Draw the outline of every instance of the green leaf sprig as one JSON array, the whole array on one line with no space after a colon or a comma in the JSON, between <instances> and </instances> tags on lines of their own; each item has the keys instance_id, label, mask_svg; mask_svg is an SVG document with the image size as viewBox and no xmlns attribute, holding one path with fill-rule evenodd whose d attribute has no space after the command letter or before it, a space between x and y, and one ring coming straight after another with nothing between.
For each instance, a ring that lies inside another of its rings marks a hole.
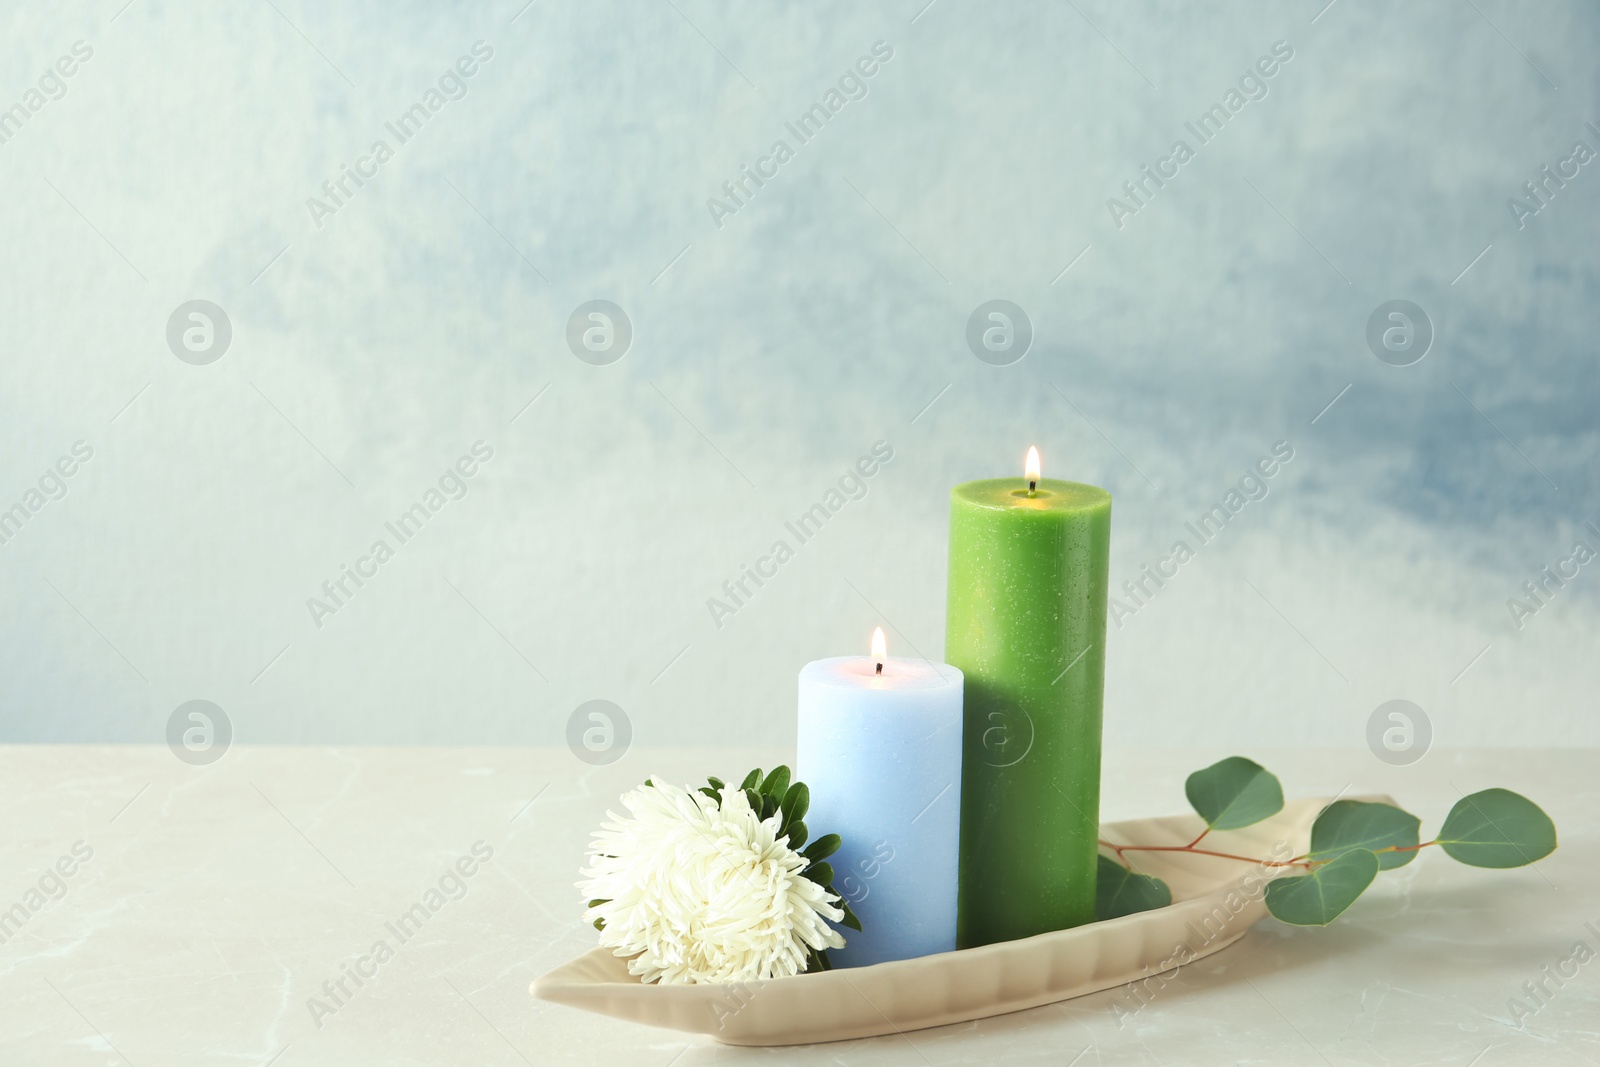
<instances>
[{"instance_id":1,"label":"green leaf sprig","mask_svg":"<svg viewBox=\"0 0 1600 1067\"><path fill-rule=\"evenodd\" d=\"M1268 868L1295 868L1306 873L1276 878L1265 887L1265 902L1271 914L1290 925L1324 926L1339 916L1372 884L1379 872L1405 866L1423 848L1437 845L1450 857L1469 866L1498 869L1525 866L1548 856L1557 846L1556 829L1547 814L1529 799L1507 789L1491 788L1464 797L1453 806L1434 840L1420 841L1420 818L1391 804L1338 799L1317 815L1308 852L1287 860L1260 859L1198 847L1210 832L1250 826L1280 812L1285 804L1279 779L1253 761L1235 755L1188 776L1185 793L1206 827L1185 846L1117 845L1101 839L1100 844L1116 855L1099 857L1096 916L1101 921L1171 904L1171 891L1164 881L1131 869L1125 854L1144 851L1185 852L1261 864Z\"/></svg>"}]
</instances>

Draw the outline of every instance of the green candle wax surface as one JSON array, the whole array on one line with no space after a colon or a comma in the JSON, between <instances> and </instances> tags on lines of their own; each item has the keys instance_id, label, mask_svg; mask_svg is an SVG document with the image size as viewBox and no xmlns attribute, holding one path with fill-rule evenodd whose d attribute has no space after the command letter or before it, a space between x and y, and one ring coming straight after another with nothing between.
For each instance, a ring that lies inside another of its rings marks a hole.
<instances>
[{"instance_id":1,"label":"green candle wax surface","mask_svg":"<svg viewBox=\"0 0 1600 1067\"><path fill-rule=\"evenodd\" d=\"M1023 478L967 482L952 489L945 659L966 675L957 945L967 947L1029 936L1094 921L1111 496L1101 487L1044 479L1031 495Z\"/></svg>"}]
</instances>

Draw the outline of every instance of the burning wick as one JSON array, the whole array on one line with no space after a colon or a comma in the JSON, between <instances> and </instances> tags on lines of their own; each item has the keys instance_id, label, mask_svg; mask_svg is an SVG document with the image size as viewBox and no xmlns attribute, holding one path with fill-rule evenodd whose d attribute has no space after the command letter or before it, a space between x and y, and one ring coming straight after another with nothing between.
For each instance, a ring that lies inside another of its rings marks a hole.
<instances>
[{"instance_id":1,"label":"burning wick","mask_svg":"<svg viewBox=\"0 0 1600 1067\"><path fill-rule=\"evenodd\" d=\"M875 674L880 676L883 672L884 662L886 658L886 640L881 627L876 627L871 640L871 654L876 664Z\"/></svg>"},{"instance_id":2,"label":"burning wick","mask_svg":"<svg viewBox=\"0 0 1600 1067\"><path fill-rule=\"evenodd\" d=\"M1040 457L1036 447L1030 446L1025 463L1025 476L1028 481L1029 488L1028 493L1031 498L1035 495L1037 484L1040 479Z\"/></svg>"}]
</instances>

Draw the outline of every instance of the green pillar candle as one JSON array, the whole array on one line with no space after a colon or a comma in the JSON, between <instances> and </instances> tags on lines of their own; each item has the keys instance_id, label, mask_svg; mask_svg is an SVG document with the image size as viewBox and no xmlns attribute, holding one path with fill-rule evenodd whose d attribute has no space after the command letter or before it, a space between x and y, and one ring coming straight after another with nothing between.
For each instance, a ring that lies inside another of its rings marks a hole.
<instances>
[{"instance_id":1,"label":"green pillar candle","mask_svg":"<svg viewBox=\"0 0 1600 1067\"><path fill-rule=\"evenodd\" d=\"M1094 919L1111 497L1103 488L1073 482L1039 479L1035 488L1027 477L973 481L952 489L945 659L965 674L964 726L957 941L962 948L1082 925ZM1037 480L1037 455L1030 450L1028 474Z\"/></svg>"}]
</instances>

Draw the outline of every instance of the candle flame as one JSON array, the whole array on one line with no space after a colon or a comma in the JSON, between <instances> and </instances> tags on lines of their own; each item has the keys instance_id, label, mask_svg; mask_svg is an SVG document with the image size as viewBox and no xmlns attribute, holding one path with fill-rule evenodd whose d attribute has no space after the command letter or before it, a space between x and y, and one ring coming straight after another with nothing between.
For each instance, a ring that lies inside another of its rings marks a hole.
<instances>
[{"instance_id":1,"label":"candle flame","mask_svg":"<svg viewBox=\"0 0 1600 1067\"><path fill-rule=\"evenodd\" d=\"M876 627L871 638L871 656L876 663L881 664L886 660L886 640L882 627Z\"/></svg>"},{"instance_id":2,"label":"candle flame","mask_svg":"<svg viewBox=\"0 0 1600 1067\"><path fill-rule=\"evenodd\" d=\"M1031 482L1037 482L1040 478L1041 465L1038 451L1036 447L1030 445L1025 462L1025 479Z\"/></svg>"}]
</instances>

